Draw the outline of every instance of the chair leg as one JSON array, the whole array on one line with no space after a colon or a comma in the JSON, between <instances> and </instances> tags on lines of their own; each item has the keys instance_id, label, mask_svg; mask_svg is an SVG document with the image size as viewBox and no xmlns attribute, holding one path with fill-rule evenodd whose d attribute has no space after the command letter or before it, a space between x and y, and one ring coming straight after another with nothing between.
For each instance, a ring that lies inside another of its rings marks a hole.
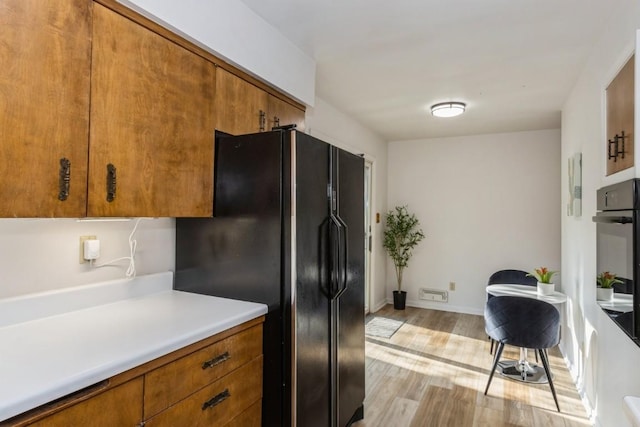
<instances>
[{"instance_id":1,"label":"chair leg","mask_svg":"<svg viewBox=\"0 0 640 427\"><path fill-rule=\"evenodd\" d=\"M552 379L551 373L550 369L547 355L544 349L538 349L539 354L543 364L550 388L556 405L558 412L560 412L560 409Z\"/></svg>"},{"instance_id":2,"label":"chair leg","mask_svg":"<svg viewBox=\"0 0 640 427\"><path fill-rule=\"evenodd\" d=\"M501 355L503 351L505 343L499 342L496 349L494 360L491 372L484 393L486 396L493 377L498 364L500 360Z\"/></svg>"},{"instance_id":3,"label":"chair leg","mask_svg":"<svg viewBox=\"0 0 640 427\"><path fill-rule=\"evenodd\" d=\"M495 341L490 337L489 336L490 344L490 355L492 355L493 354L494 344Z\"/></svg>"}]
</instances>

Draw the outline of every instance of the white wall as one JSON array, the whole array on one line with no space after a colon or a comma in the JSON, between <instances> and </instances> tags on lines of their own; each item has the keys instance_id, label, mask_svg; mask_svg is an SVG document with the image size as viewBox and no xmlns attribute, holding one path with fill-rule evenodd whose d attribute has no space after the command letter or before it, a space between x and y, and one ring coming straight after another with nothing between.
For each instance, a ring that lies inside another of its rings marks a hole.
<instances>
[{"instance_id":1,"label":"white wall","mask_svg":"<svg viewBox=\"0 0 640 427\"><path fill-rule=\"evenodd\" d=\"M373 246L372 257L373 268L372 277L372 291L370 301L370 311L376 311L386 303L385 287L386 279L386 263L385 254L382 248L382 222L375 224L375 212L381 213L381 218L386 210L387 194L387 144L383 139L319 98L316 98L315 107L307 109L306 120L307 133L355 154L365 154L365 158L373 162L373 186L372 205L374 209L374 214L372 220Z\"/></svg>"},{"instance_id":2,"label":"white wall","mask_svg":"<svg viewBox=\"0 0 640 427\"><path fill-rule=\"evenodd\" d=\"M51 290L125 277L126 263L118 263L115 267L92 268L87 264L79 264L79 237L83 235L96 235L101 242L101 256L96 262L101 263L129 255L129 236L135 224L135 220L123 222L79 222L73 219L0 219L0 298ZM140 274L174 270L175 238L175 220L165 219L141 220L134 237L137 241L136 270Z\"/></svg>"},{"instance_id":3,"label":"white wall","mask_svg":"<svg viewBox=\"0 0 640 427\"><path fill-rule=\"evenodd\" d=\"M403 290L407 291L407 305L481 314L486 300L485 288L489 275L498 269L511 268L529 271L542 265L558 271L560 264L560 223L558 207L560 203L560 130L538 131L393 142L389 144L388 189L388 206L406 205L418 218L426 237L416 248L403 277ZM418 289L423 287L446 290L452 281L456 283L456 291L449 291L449 303L429 303L418 299ZM392 263L387 261L387 296L391 302L392 291L396 288L395 272Z\"/></svg>"},{"instance_id":4,"label":"white wall","mask_svg":"<svg viewBox=\"0 0 640 427\"><path fill-rule=\"evenodd\" d=\"M640 3L636 0L628 0L613 16L607 24L607 31L595 47L563 109L562 118L562 177L560 183L562 189L562 204L566 205L568 198L566 189L567 158L581 151L583 160L582 188L583 198L583 215L580 219L562 215L562 287L571 299L561 346L581 392L595 412L597 425L608 427L616 427L629 425L622 411L622 398L626 394L640 396L640 373L636 368L640 363L640 350L596 305L595 288L596 266L596 227L590 218L596 213L596 190L602 186L628 179L636 174L637 168L605 177L605 109L604 105L605 88L634 50L636 31L640 26ZM636 129L638 125L638 101L636 101ZM636 79L636 93L638 93L638 84Z\"/></svg>"}]
</instances>

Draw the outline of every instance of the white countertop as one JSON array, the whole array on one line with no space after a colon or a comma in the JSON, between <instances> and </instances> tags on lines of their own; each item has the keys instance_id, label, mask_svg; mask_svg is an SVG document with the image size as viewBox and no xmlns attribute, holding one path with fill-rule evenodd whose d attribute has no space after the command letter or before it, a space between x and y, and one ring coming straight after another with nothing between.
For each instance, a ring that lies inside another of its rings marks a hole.
<instances>
[{"instance_id":1,"label":"white countertop","mask_svg":"<svg viewBox=\"0 0 640 427\"><path fill-rule=\"evenodd\" d=\"M167 272L125 280L105 282L88 286L22 297L0 300L0 421L8 418L103 380L208 337L265 314L267 305L176 291L172 289L173 273Z\"/></svg>"},{"instance_id":2,"label":"white countertop","mask_svg":"<svg viewBox=\"0 0 640 427\"><path fill-rule=\"evenodd\" d=\"M567 296L561 292L555 291L548 295L541 295L537 293L537 286L532 286L517 284L496 284L494 285L490 285L486 287L486 292L495 296L513 296L526 297L541 300L553 304L563 304L567 301Z\"/></svg>"},{"instance_id":3,"label":"white countertop","mask_svg":"<svg viewBox=\"0 0 640 427\"><path fill-rule=\"evenodd\" d=\"M597 303L604 309L624 313L633 311L633 295L618 293L614 292L612 300L605 301L603 300L598 300Z\"/></svg>"}]
</instances>

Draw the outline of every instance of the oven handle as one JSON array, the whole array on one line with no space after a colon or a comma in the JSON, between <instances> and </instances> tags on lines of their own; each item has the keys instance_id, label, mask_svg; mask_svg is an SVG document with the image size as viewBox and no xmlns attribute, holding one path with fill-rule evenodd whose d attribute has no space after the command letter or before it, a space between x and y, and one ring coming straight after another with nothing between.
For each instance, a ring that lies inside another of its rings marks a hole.
<instances>
[{"instance_id":1,"label":"oven handle","mask_svg":"<svg viewBox=\"0 0 640 427\"><path fill-rule=\"evenodd\" d=\"M624 216L594 216L592 218L593 222L599 223L616 224L629 224L633 223L632 217Z\"/></svg>"}]
</instances>

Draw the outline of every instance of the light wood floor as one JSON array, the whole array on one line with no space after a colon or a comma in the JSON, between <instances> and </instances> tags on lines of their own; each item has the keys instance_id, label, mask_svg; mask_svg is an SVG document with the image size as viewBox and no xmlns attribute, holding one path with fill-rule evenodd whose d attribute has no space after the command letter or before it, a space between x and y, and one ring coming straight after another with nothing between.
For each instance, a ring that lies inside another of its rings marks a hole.
<instances>
[{"instance_id":1,"label":"light wood floor","mask_svg":"<svg viewBox=\"0 0 640 427\"><path fill-rule=\"evenodd\" d=\"M548 384L535 385L504 379L496 372L487 396L483 395L493 359L489 352L489 342L484 331L483 316L470 315L407 307L405 311L396 311L389 305L373 315L407 321L390 339L366 336L366 379L365 418L353 427L450 426L454 427L477 426L591 426L569 373L557 347L548 352L561 412L557 412ZM518 349L506 346L502 358L518 359Z\"/></svg>"}]
</instances>

